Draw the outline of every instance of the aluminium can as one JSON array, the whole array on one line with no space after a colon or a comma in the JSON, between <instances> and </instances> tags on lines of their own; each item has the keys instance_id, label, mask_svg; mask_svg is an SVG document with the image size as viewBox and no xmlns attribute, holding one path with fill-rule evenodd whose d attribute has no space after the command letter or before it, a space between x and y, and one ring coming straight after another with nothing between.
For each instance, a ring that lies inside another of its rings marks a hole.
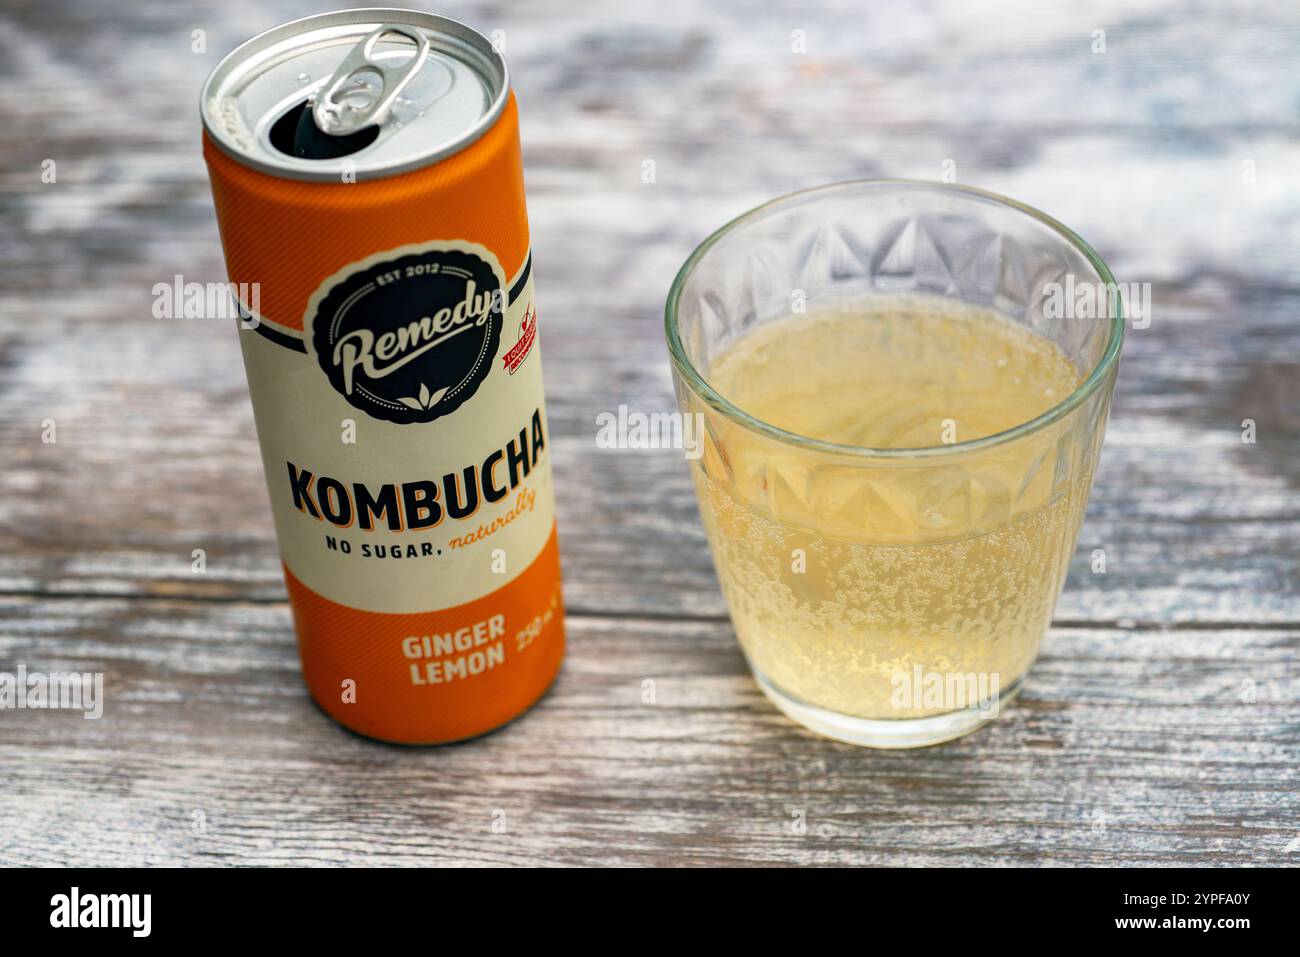
<instances>
[{"instance_id":1,"label":"aluminium can","mask_svg":"<svg viewBox=\"0 0 1300 957\"><path fill-rule=\"evenodd\" d=\"M243 43L217 65L202 91L203 145L231 287L244 290L239 334L305 681L318 706L351 730L390 742L437 743L475 736L508 722L537 702L557 674L563 653L564 623L550 456L515 99L504 59L486 38L456 21L408 10L365 9L326 14L284 24Z\"/></svg>"}]
</instances>

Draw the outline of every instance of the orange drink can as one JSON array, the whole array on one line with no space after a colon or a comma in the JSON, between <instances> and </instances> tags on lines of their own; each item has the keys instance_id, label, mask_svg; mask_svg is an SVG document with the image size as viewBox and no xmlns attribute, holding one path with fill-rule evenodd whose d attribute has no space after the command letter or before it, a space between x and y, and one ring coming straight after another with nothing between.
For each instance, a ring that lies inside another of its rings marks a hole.
<instances>
[{"instance_id":1,"label":"orange drink can","mask_svg":"<svg viewBox=\"0 0 1300 957\"><path fill-rule=\"evenodd\" d=\"M305 681L318 705L344 726L370 737L401 743L442 743L485 733L517 717L540 698L556 676L563 656L564 622L554 500L516 107L504 58L486 38L454 20L411 11L364 9L325 14L281 25L242 44L215 67L202 92L203 143L231 287L240 289L239 334Z\"/></svg>"}]
</instances>

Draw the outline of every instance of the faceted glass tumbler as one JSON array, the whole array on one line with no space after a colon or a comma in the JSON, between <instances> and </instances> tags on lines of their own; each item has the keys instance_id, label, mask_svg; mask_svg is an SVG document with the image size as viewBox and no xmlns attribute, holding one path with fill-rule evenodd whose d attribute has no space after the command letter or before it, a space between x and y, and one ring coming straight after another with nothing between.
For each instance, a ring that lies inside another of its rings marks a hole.
<instances>
[{"instance_id":1,"label":"faceted glass tumbler","mask_svg":"<svg viewBox=\"0 0 1300 957\"><path fill-rule=\"evenodd\" d=\"M666 307L666 332L680 410L702 421L703 451L690 465L713 559L740 645L762 690L785 713L813 731L862 746L906 747L934 744L965 734L991 719L1019 690L1049 626L1079 534L1109 410L1125 323L1120 296L1107 266L1078 236L1046 215L1005 198L971 188L912 181L855 181L793 193L749 212L714 233L688 259L673 282ZM710 368L743 336L763 324L790 319L793 312L879 310L904 299L959 310L980 306L1053 341L1076 370L1079 387L1043 414L992 436L916 449L876 449L842 445L784 431L734 405L710 384Z\"/></svg>"}]
</instances>

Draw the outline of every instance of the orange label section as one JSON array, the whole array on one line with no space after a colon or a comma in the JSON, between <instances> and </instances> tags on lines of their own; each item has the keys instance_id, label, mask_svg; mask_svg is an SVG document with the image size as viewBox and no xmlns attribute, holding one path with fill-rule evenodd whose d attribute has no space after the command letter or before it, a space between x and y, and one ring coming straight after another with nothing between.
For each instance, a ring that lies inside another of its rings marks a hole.
<instances>
[{"instance_id":1,"label":"orange label section","mask_svg":"<svg viewBox=\"0 0 1300 957\"><path fill-rule=\"evenodd\" d=\"M303 329L303 314L311 294L325 277L376 252L437 239L457 239L486 246L498 257L509 281L521 269L527 256L529 240L515 98L511 92L502 116L474 144L428 167L380 179L349 183L319 183L280 178L248 168L227 156L203 133L203 152L208 165L230 282L259 284L261 316L289 329Z\"/></svg>"},{"instance_id":2,"label":"orange label section","mask_svg":"<svg viewBox=\"0 0 1300 957\"><path fill-rule=\"evenodd\" d=\"M305 681L319 706L344 726L367 736L398 743L427 744L448 742L485 733L520 715L546 691L558 671L565 644L557 532L553 526L547 545L526 570L501 588L477 600L441 611L412 614L393 614L360 610L333 602L306 587L285 566L285 576L294 616Z\"/></svg>"}]
</instances>

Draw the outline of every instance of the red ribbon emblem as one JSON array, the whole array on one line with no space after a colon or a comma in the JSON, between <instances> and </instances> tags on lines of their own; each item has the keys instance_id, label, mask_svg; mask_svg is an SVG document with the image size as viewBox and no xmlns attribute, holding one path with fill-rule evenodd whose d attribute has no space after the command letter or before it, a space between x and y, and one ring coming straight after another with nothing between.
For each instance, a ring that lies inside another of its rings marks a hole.
<instances>
[{"instance_id":1,"label":"red ribbon emblem","mask_svg":"<svg viewBox=\"0 0 1300 957\"><path fill-rule=\"evenodd\" d=\"M512 376L529 354L536 338L536 311L530 303L521 322L519 338L515 345L510 348L503 358L503 364L508 370Z\"/></svg>"}]
</instances>

